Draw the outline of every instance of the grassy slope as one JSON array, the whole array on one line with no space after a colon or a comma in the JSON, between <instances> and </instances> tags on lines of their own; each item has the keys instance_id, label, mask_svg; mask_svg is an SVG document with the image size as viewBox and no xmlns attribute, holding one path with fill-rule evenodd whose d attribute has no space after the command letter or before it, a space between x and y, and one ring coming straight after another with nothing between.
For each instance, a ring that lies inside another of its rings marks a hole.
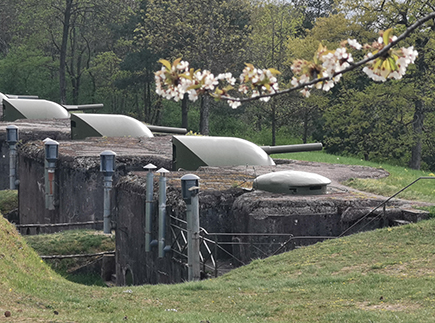
<instances>
[{"instance_id":1,"label":"grassy slope","mask_svg":"<svg viewBox=\"0 0 435 323\"><path fill-rule=\"evenodd\" d=\"M257 260L247 266L235 270L220 278L206 281L165 286L148 286L113 288L89 287L68 282L51 271L26 244L7 221L0 219L0 312L11 311L13 320L21 322L49 321L100 322L122 322L127 315L128 321L147 322L261 322L265 321L284 322L393 322L434 322L435 308L435 279L434 275L435 261L435 219L412 225L375 231L317 244L263 260Z\"/></svg>"},{"instance_id":2,"label":"grassy slope","mask_svg":"<svg viewBox=\"0 0 435 323\"><path fill-rule=\"evenodd\" d=\"M0 193L0 213L6 214L14 209L18 208L18 191L16 190L1 190Z\"/></svg>"}]
</instances>

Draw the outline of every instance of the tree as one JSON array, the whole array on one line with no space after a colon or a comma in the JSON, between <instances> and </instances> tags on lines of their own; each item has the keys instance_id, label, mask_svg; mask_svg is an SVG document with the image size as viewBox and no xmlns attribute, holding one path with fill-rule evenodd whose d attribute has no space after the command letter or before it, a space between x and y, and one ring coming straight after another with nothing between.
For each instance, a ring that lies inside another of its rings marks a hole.
<instances>
[{"instance_id":1,"label":"tree","mask_svg":"<svg viewBox=\"0 0 435 323\"><path fill-rule=\"evenodd\" d=\"M52 76L51 71L56 69L49 57L45 56L42 51L29 45L23 45L19 46L13 45L8 49L8 54L2 59L0 59L0 88L2 92L14 94L21 94L36 95L44 97L51 97L57 88L56 80Z\"/></svg>"},{"instance_id":2,"label":"tree","mask_svg":"<svg viewBox=\"0 0 435 323\"><path fill-rule=\"evenodd\" d=\"M71 84L72 103L77 104L79 100L79 96L82 78L96 52L108 49L113 42L109 32L110 24L118 22L122 20L128 8L127 4L121 0L112 1L106 0L21 0L23 7L20 17L22 25L22 32L27 41L36 36L40 41L39 46L59 62L59 74L60 102L63 104L67 103L67 75Z\"/></svg>"},{"instance_id":3,"label":"tree","mask_svg":"<svg viewBox=\"0 0 435 323\"><path fill-rule=\"evenodd\" d=\"M16 1L12 0L2 0L0 3L0 55L5 55L8 53L14 34L14 27L15 27L18 8Z\"/></svg>"},{"instance_id":4,"label":"tree","mask_svg":"<svg viewBox=\"0 0 435 323\"><path fill-rule=\"evenodd\" d=\"M288 1L280 0L271 0L267 1L256 1L254 7L251 17L252 27L251 41L249 43L248 59L255 65L264 68L268 66L272 66L280 71L283 78L289 79L291 73L289 70L283 71L284 64L287 59L287 39L294 36L302 24L303 18L297 11ZM271 124L272 140L271 145L276 145L276 132L279 125L279 118L283 121L289 119L280 118L279 115L286 112L282 111L289 107L289 102L281 100L273 100L267 104L256 104L257 108L261 109L266 118L270 120Z\"/></svg>"},{"instance_id":5,"label":"tree","mask_svg":"<svg viewBox=\"0 0 435 323\"><path fill-rule=\"evenodd\" d=\"M226 1L208 0L195 1L191 0L149 0L143 11L142 20L137 29L137 40L145 47L150 48L153 52L173 59L181 56L185 59L204 67L213 72L225 68L231 70L240 66L240 56L243 51L248 40L249 28L249 14L250 6L248 0L230 0ZM209 125L208 121L210 101L206 96L201 103L201 122L200 133L209 134ZM187 115L187 99L183 99L182 115ZM183 119L182 127L187 127L187 119Z\"/></svg>"},{"instance_id":6,"label":"tree","mask_svg":"<svg viewBox=\"0 0 435 323\"><path fill-rule=\"evenodd\" d=\"M172 63L165 60L160 61L163 65L162 69L156 73L157 92L166 98L173 98L178 100L188 93L190 99L196 99L198 93L208 92L218 100L226 100L231 107L236 108L243 102L258 100L267 102L273 97L293 92L300 89L303 95L307 97L310 95L310 89L314 87L328 92L341 79L344 74L357 69L367 63L362 71L373 80L386 82L388 78L398 80L404 77L409 65L414 63L418 55L412 46L408 47L394 48L396 44L407 38L411 33L428 21L435 18L435 11L414 22L399 36L394 36L392 28L380 32L380 37L371 44L360 45L355 39L348 39L342 42L339 48L332 51L320 43L312 61L298 59L293 62L291 68L295 75L291 80L292 88L278 91L276 75L280 73L274 69L258 69L248 63L240 76L239 92L250 95L250 98L235 98L228 94L234 87L235 81L231 74L220 74L215 78L208 70L200 73L189 67L189 63L178 59ZM368 51L364 58L355 62L352 55L347 49L351 49ZM221 82L229 84L220 86L213 88Z\"/></svg>"},{"instance_id":7,"label":"tree","mask_svg":"<svg viewBox=\"0 0 435 323\"><path fill-rule=\"evenodd\" d=\"M409 110L409 104L413 98L414 87L402 82L395 81L382 84L371 84L362 91L355 89L340 89L341 94L334 104L323 109L324 127L327 131L323 136L323 141L328 152L357 156L365 160L390 161L394 160L405 164L408 159L412 136L412 114Z\"/></svg>"},{"instance_id":8,"label":"tree","mask_svg":"<svg viewBox=\"0 0 435 323\"><path fill-rule=\"evenodd\" d=\"M299 34L303 35L306 30L310 30L314 27L318 18L322 18L327 17L336 12L334 8L334 0L291 0L291 2L295 8L297 8L300 13L304 18L302 27L306 29L301 29Z\"/></svg>"},{"instance_id":9,"label":"tree","mask_svg":"<svg viewBox=\"0 0 435 323\"><path fill-rule=\"evenodd\" d=\"M428 114L434 112L434 108L427 104L433 101L432 96L433 81L432 76L435 71L435 66L432 53L434 49L433 39L435 35L435 27L433 22L421 27L406 40L407 43L413 43L418 51L419 55L416 61L416 68L411 69L404 81L411 84L415 84L416 96L410 103L413 108L414 113L412 122L413 128L413 144L411 148L412 153L409 162L410 167L416 169L420 169L422 156L425 154L422 151L422 142L424 134L424 121ZM345 13L358 13L352 15L351 19L360 24L365 28L374 30L379 29L384 29L395 26L397 30L404 30L410 26L417 20L435 10L435 1L428 1L424 2L412 0L401 1L397 0L389 0L380 2L363 2L341 1L340 9Z\"/></svg>"}]
</instances>

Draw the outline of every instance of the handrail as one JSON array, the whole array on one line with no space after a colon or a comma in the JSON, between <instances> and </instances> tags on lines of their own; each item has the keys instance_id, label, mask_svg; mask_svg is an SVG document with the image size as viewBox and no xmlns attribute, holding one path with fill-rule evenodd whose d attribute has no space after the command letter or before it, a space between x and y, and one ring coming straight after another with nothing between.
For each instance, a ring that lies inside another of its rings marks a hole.
<instances>
[{"instance_id":1,"label":"handrail","mask_svg":"<svg viewBox=\"0 0 435 323\"><path fill-rule=\"evenodd\" d=\"M408 188L417 182L422 179L435 179L435 176L421 176L391 196L386 200L377 206L365 215L362 217L351 226L341 233L338 237L342 237L345 234L351 229L375 211L382 206L386 205L389 201Z\"/></svg>"}]
</instances>

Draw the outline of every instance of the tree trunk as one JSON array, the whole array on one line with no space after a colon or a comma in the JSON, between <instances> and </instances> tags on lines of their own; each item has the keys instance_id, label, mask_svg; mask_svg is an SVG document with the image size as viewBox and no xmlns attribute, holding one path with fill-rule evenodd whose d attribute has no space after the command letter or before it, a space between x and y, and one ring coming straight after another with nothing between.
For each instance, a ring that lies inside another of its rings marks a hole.
<instances>
[{"instance_id":1,"label":"tree trunk","mask_svg":"<svg viewBox=\"0 0 435 323\"><path fill-rule=\"evenodd\" d=\"M209 115L210 97L207 93L201 97L200 116L200 133L203 135L209 135Z\"/></svg>"},{"instance_id":2,"label":"tree trunk","mask_svg":"<svg viewBox=\"0 0 435 323\"><path fill-rule=\"evenodd\" d=\"M66 65L67 47L70 24L71 15L73 0L66 0L66 5L64 13L63 29L62 36L62 40L60 50L59 78L60 88L60 104L66 104Z\"/></svg>"},{"instance_id":3,"label":"tree trunk","mask_svg":"<svg viewBox=\"0 0 435 323\"><path fill-rule=\"evenodd\" d=\"M272 98L271 107L271 117L272 137L272 141L271 145L274 146L276 145L276 108L275 103Z\"/></svg>"},{"instance_id":4,"label":"tree trunk","mask_svg":"<svg viewBox=\"0 0 435 323\"><path fill-rule=\"evenodd\" d=\"M307 143L308 135L308 131L309 113L308 108L305 108L304 111L303 132L303 143L305 144Z\"/></svg>"},{"instance_id":5,"label":"tree trunk","mask_svg":"<svg viewBox=\"0 0 435 323\"><path fill-rule=\"evenodd\" d=\"M184 128L188 129L188 94L185 94L182 101L181 100L182 123L181 127Z\"/></svg>"},{"instance_id":6,"label":"tree trunk","mask_svg":"<svg viewBox=\"0 0 435 323\"><path fill-rule=\"evenodd\" d=\"M411 150L412 156L411 154L411 159L409 163L409 167L413 169L419 170L421 166L422 148L422 137L424 118L424 109L422 100L417 100L415 104L415 110L413 120L413 130L414 144Z\"/></svg>"}]
</instances>

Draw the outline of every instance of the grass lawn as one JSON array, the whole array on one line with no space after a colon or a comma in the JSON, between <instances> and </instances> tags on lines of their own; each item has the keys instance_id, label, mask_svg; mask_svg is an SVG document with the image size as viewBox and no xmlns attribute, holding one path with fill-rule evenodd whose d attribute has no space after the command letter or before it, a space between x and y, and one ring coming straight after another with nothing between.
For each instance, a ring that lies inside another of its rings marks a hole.
<instances>
[{"instance_id":1,"label":"grass lawn","mask_svg":"<svg viewBox=\"0 0 435 323\"><path fill-rule=\"evenodd\" d=\"M11 321L20 322L121 322L125 321L144 322L364 322L433 322L435 313L435 219L410 225L373 231L324 242L251 263L217 279L172 285L103 288L72 283L53 272L37 255L6 220L0 219L0 313L11 311Z\"/></svg>"}]
</instances>

